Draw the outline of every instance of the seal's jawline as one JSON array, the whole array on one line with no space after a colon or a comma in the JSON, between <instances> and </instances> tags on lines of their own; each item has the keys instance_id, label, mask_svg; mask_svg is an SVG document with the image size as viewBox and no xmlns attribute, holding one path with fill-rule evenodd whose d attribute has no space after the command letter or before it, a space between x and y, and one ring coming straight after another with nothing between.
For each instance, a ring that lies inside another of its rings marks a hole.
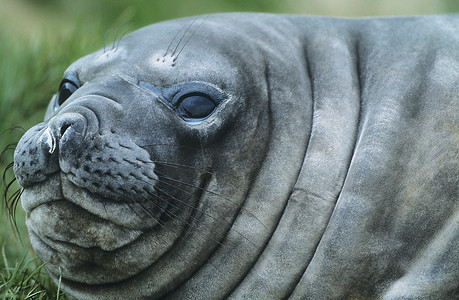
<instances>
[{"instance_id":1,"label":"seal's jawline","mask_svg":"<svg viewBox=\"0 0 459 300\"><path fill-rule=\"evenodd\" d=\"M112 286L117 286L136 279L136 277L141 276L143 272L144 272L153 266L155 262L147 266L142 270L128 277L118 281L113 281L102 283L95 284L91 284L73 280L65 277L64 276L60 276L52 271L48 267L47 269L51 276L56 283L60 281L62 285L67 287L71 286L71 289L75 290L79 290L79 291L87 289L88 287L97 288L104 288Z\"/></svg>"}]
</instances>

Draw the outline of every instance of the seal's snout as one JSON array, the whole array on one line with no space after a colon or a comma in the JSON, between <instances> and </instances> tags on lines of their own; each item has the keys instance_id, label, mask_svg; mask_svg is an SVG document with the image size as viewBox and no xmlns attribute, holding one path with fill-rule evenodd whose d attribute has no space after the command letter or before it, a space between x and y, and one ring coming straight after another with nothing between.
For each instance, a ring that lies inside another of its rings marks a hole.
<instances>
[{"instance_id":1,"label":"seal's snout","mask_svg":"<svg viewBox=\"0 0 459 300\"><path fill-rule=\"evenodd\" d=\"M25 135L22 137L17 146L14 155L14 172L19 184L24 187L28 187L36 183L46 180L50 174L54 173L59 170L58 161L51 158L56 149L57 141L52 131L44 124L40 124L27 131Z\"/></svg>"},{"instance_id":2,"label":"seal's snout","mask_svg":"<svg viewBox=\"0 0 459 300\"><path fill-rule=\"evenodd\" d=\"M49 121L48 124L41 124L36 126L30 130L21 138L16 149L14 157L15 162L14 169L17 180L23 187L27 187L39 182L46 180L52 173L59 171L59 156L73 153L78 145L80 145L85 135L87 124L86 119L81 115L74 113L68 113L59 115Z\"/></svg>"}]
</instances>

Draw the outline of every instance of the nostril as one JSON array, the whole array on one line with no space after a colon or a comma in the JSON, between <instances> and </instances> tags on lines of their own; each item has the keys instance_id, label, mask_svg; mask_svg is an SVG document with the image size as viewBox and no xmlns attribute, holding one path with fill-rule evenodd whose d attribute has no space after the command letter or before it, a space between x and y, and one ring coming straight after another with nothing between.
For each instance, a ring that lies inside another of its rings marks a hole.
<instances>
[{"instance_id":1,"label":"nostril","mask_svg":"<svg viewBox=\"0 0 459 300\"><path fill-rule=\"evenodd\" d=\"M55 136L50 128L48 127L42 134L39 139L41 145L42 145L48 148L48 152L51 154L55 151L57 144L57 142Z\"/></svg>"},{"instance_id":2,"label":"nostril","mask_svg":"<svg viewBox=\"0 0 459 300\"><path fill-rule=\"evenodd\" d=\"M65 132L71 125L70 123L64 123L61 128L60 130L60 134L62 134L59 136L63 136Z\"/></svg>"},{"instance_id":3,"label":"nostril","mask_svg":"<svg viewBox=\"0 0 459 300\"><path fill-rule=\"evenodd\" d=\"M81 141L85 134L86 128L87 123L85 117L77 113L63 113L57 115L49 120L48 124L48 128L49 134L46 136L51 138L47 139L53 141L56 143L55 148L59 148L59 153L69 147L73 147ZM48 147L52 149L50 153L54 152L54 147Z\"/></svg>"}]
</instances>

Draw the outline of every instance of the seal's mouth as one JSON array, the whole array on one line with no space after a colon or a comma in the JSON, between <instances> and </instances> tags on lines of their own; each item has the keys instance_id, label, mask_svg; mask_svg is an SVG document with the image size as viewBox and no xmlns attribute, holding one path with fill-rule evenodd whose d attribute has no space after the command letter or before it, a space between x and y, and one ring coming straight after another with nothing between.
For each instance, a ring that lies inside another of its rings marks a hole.
<instances>
[{"instance_id":1,"label":"seal's mouth","mask_svg":"<svg viewBox=\"0 0 459 300\"><path fill-rule=\"evenodd\" d=\"M59 200L39 205L28 214L27 219L28 226L39 236L51 246L56 242L60 242L70 244L74 244L82 248L98 248L104 251L113 251L126 245L131 243L141 235L143 231L135 230L120 226L106 220L102 219L91 213L66 200Z\"/></svg>"},{"instance_id":2,"label":"seal's mouth","mask_svg":"<svg viewBox=\"0 0 459 300\"><path fill-rule=\"evenodd\" d=\"M154 227L156 223L155 219L147 215L145 204L140 205L139 202L130 203L121 201L113 201L102 196L91 192L72 183L64 173L56 173L45 181L24 189L21 201L28 217L32 216L33 211L43 205L61 201L66 202L84 210L101 219L128 229L135 231L139 231ZM68 214L72 214L71 208Z\"/></svg>"},{"instance_id":3,"label":"seal's mouth","mask_svg":"<svg viewBox=\"0 0 459 300\"><path fill-rule=\"evenodd\" d=\"M135 203L129 207L118 201L109 201L87 191L72 184L63 173L55 173L47 180L36 184L25 189L22 196L22 203L27 215L26 223L28 228L31 242L37 254L46 264L46 269L57 277L61 276L71 281L89 284L103 284L117 282L128 279L147 268L169 249L180 231L175 229L165 233L155 226L147 223L149 218L142 219L141 214L132 212L137 209Z\"/></svg>"},{"instance_id":4,"label":"seal's mouth","mask_svg":"<svg viewBox=\"0 0 459 300\"><path fill-rule=\"evenodd\" d=\"M42 261L46 263L45 268L55 277L78 283L94 285L120 282L128 279L138 274L149 267L160 258L166 249L156 242L158 238L158 232L152 231L146 232L135 238L135 235L131 235L134 239L125 245L121 246L115 235L102 236L104 245L110 245L110 239L114 247L113 251L103 250L99 246L90 248L88 244L80 246L90 239L85 237L86 233L92 232L84 230L79 234L69 238L73 234L72 230L64 229L49 235L43 232L43 227L35 224L29 218L27 222L29 233L29 237L35 251ZM49 203L53 206L58 203L68 205L67 201ZM128 241L123 235L118 235L123 242ZM99 233L103 232L105 228L100 228ZM95 228L89 225L86 229Z\"/></svg>"},{"instance_id":5,"label":"seal's mouth","mask_svg":"<svg viewBox=\"0 0 459 300\"><path fill-rule=\"evenodd\" d=\"M56 173L46 181L25 189L22 196L22 204L27 214L27 226L48 245L55 249L53 245L57 242L74 245L83 248L98 248L104 251L113 251L131 243L139 237L146 228L145 220L138 220L140 216L134 213L126 214L122 208L131 210L136 209L131 206L127 206L120 202L110 202L73 185L67 180L65 175Z\"/></svg>"}]
</instances>

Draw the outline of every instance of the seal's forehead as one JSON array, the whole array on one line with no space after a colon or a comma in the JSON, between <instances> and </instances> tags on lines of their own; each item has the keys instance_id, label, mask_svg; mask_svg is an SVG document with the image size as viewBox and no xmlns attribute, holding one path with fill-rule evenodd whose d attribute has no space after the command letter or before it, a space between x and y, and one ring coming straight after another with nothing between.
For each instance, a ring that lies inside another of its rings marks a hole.
<instances>
[{"instance_id":1,"label":"seal's forehead","mask_svg":"<svg viewBox=\"0 0 459 300\"><path fill-rule=\"evenodd\" d=\"M141 29L123 38L113 49L111 45L78 61L68 69L76 69L84 81L101 73L123 73L141 80L145 80L155 84L168 85L180 82L194 80L211 82L217 84L221 82L228 84L244 70L240 67L247 65L249 60L253 65L257 59L257 51L250 51L251 45L246 34L239 29L225 22L208 17L181 19L158 23Z\"/></svg>"}]
</instances>

